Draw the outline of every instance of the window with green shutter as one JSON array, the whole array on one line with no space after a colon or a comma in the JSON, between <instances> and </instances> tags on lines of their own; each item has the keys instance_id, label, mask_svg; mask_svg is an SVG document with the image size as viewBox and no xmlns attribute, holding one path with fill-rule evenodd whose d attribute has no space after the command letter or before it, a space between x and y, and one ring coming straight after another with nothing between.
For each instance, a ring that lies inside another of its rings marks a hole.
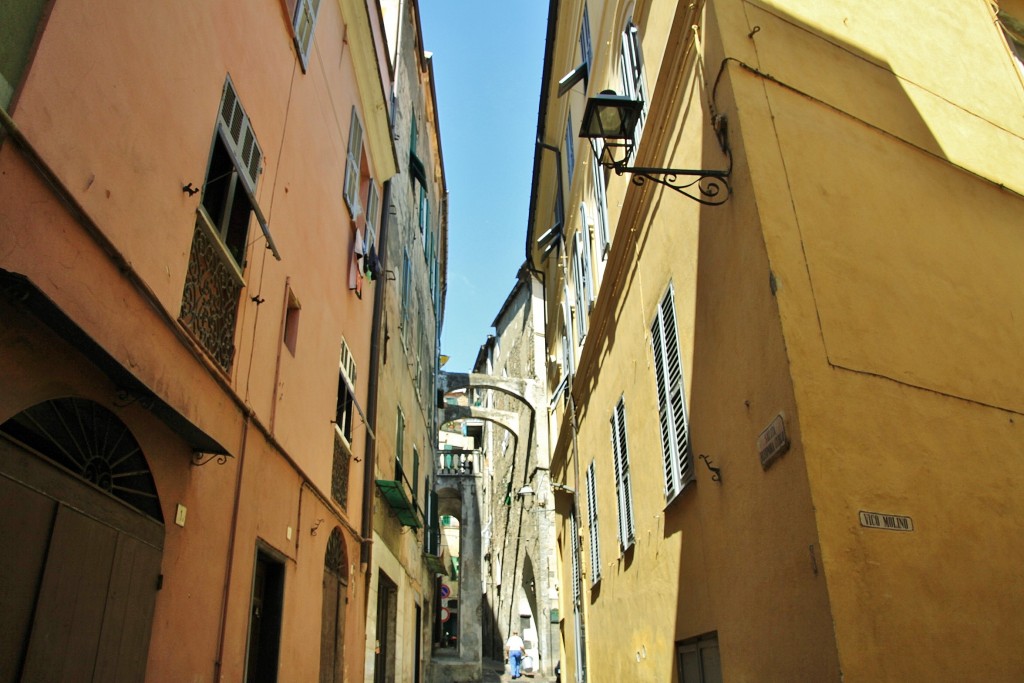
<instances>
[{"instance_id":1,"label":"window with green shutter","mask_svg":"<svg viewBox=\"0 0 1024 683\"><path fill-rule=\"evenodd\" d=\"M0 2L0 33L3 37L0 41L0 107L8 108L27 68L45 8L50 4L47 0L21 0L17 2Z\"/></svg>"}]
</instances>

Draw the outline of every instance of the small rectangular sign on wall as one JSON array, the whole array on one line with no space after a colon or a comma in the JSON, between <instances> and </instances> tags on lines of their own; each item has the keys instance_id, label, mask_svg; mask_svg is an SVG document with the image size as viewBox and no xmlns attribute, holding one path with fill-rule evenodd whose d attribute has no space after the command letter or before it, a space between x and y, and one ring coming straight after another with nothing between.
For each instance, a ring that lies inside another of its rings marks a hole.
<instances>
[{"instance_id":1,"label":"small rectangular sign on wall","mask_svg":"<svg viewBox=\"0 0 1024 683\"><path fill-rule=\"evenodd\" d=\"M760 434L757 441L757 448L762 468L767 469L771 463L790 449L790 441L785 426L784 415L780 412Z\"/></svg>"},{"instance_id":2,"label":"small rectangular sign on wall","mask_svg":"<svg viewBox=\"0 0 1024 683\"><path fill-rule=\"evenodd\" d=\"M864 511L859 511L859 520L861 525L868 528L874 528L888 530L909 532L914 531L914 526L912 518L908 516L881 513Z\"/></svg>"}]
</instances>

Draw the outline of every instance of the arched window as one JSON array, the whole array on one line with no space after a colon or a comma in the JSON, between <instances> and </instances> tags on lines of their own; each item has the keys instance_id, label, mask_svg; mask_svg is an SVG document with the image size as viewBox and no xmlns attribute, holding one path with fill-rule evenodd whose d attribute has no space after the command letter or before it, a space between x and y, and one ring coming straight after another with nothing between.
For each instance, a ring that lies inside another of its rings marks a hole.
<instances>
[{"instance_id":1,"label":"arched window","mask_svg":"<svg viewBox=\"0 0 1024 683\"><path fill-rule=\"evenodd\" d=\"M154 480L140 446L125 424L109 410L92 401L79 398L60 398L46 401L28 408L0 425L0 430L104 491L161 523L163 519Z\"/></svg>"}]
</instances>

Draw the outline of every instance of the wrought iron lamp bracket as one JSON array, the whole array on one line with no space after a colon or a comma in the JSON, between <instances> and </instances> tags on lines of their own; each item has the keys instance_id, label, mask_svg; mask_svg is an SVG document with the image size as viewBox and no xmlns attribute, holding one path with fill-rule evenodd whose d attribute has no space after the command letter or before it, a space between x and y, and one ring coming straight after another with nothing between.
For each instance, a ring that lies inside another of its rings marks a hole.
<instances>
[{"instance_id":1,"label":"wrought iron lamp bracket","mask_svg":"<svg viewBox=\"0 0 1024 683\"><path fill-rule=\"evenodd\" d=\"M731 187L728 180L728 171L703 170L641 167L632 167L621 164L605 165L619 175L629 173L631 182L641 187L649 181L668 187L704 205L720 205L726 202L731 195Z\"/></svg>"},{"instance_id":2,"label":"wrought iron lamp bracket","mask_svg":"<svg viewBox=\"0 0 1024 683\"><path fill-rule=\"evenodd\" d=\"M596 156L601 166L613 171L618 175L630 174L632 183L641 187L649 181L672 189L701 204L714 206L723 204L731 197L731 186L729 182L732 166L732 157L728 142L728 129L726 116L718 114L711 119L718 144L728 160L728 167L724 170L685 169L630 166L629 161L633 156L636 144L632 138L606 138L598 142L595 137L589 137Z\"/></svg>"},{"instance_id":3,"label":"wrought iron lamp bracket","mask_svg":"<svg viewBox=\"0 0 1024 683\"><path fill-rule=\"evenodd\" d=\"M197 467L205 465L215 460L217 465L222 465L226 464L228 458L225 454L205 453L195 451L192 455L192 465Z\"/></svg>"}]
</instances>

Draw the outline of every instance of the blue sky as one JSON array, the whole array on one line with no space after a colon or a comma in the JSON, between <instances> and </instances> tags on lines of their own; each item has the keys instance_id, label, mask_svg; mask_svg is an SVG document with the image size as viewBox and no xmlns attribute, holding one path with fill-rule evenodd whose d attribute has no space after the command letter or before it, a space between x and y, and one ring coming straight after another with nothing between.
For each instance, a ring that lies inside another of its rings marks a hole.
<instances>
[{"instance_id":1,"label":"blue sky","mask_svg":"<svg viewBox=\"0 0 1024 683\"><path fill-rule=\"evenodd\" d=\"M419 0L425 49L433 54L443 154L449 195L447 294L441 353L450 356L445 371L468 372L488 334L494 333L491 324L515 282L516 273L525 260L525 243L548 4L547 0L524 0L514 3L462 0Z\"/></svg>"}]
</instances>

